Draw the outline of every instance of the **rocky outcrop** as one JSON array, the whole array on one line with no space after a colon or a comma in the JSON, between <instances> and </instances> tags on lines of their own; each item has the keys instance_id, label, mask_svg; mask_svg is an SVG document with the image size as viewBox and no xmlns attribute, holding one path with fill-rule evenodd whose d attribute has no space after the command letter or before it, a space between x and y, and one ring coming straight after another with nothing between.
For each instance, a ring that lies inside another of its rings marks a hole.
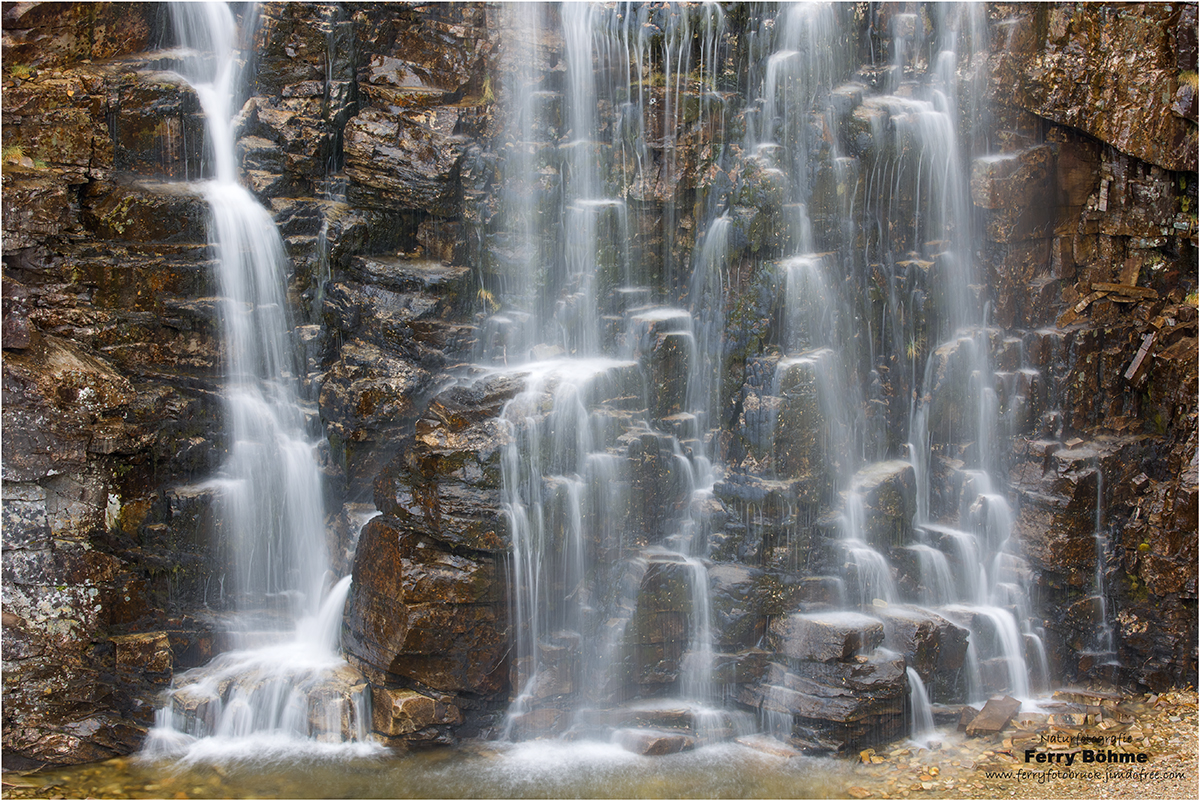
<instances>
[{"instance_id":1,"label":"rocky outcrop","mask_svg":"<svg viewBox=\"0 0 1200 801\"><path fill-rule=\"evenodd\" d=\"M1169 170L1197 170L1197 131L1195 105L1196 37L1195 11L1186 4L1092 4L1080 7L1052 6L1025 9L1002 23L1008 43L1003 56L1013 62L1001 67L1015 76L1016 102L1038 116L1083 132L1141 160Z\"/></svg>"},{"instance_id":2,"label":"rocky outcrop","mask_svg":"<svg viewBox=\"0 0 1200 801\"><path fill-rule=\"evenodd\" d=\"M805 750L843 752L891 739L903 732L906 689L904 660L880 649L842 661L797 661L786 666L771 662L761 682L747 686L740 691L738 701L764 713L784 716L786 739Z\"/></svg>"},{"instance_id":3,"label":"rocky outcrop","mask_svg":"<svg viewBox=\"0 0 1200 801\"><path fill-rule=\"evenodd\" d=\"M1014 137L1009 161L976 162L972 199L994 222L987 228L997 284L997 320L1025 329L1026 359L1040 373L1014 447L1010 476L1018 501L1018 527L1044 602L1051 658L1064 676L1095 676L1158 687L1191 679L1164 666L1185 664L1197 647L1195 626L1181 623L1194 610L1196 576L1187 545L1172 534L1177 509L1188 516L1189 463L1195 460L1195 407L1190 388L1196 386L1194 286L1191 281L1196 243L1196 123L1190 106L1196 66L1195 9L1188 4L1007 7L994 16L1009 45L992 59L997 113L1025 132L1040 118L1051 123L1041 144L1022 133ZM1046 207L1051 227L1029 228L1021 222L1030 199L1043 192L1056 199ZM1114 630L1119 671L1094 654L1097 626Z\"/></svg>"},{"instance_id":4,"label":"rocky outcrop","mask_svg":"<svg viewBox=\"0 0 1200 801\"><path fill-rule=\"evenodd\" d=\"M347 605L343 643L348 657L371 679L377 693L425 692L443 711L423 719L403 710L423 700L410 698L398 708L376 714L374 730L394 744L445 741L451 724L462 723L465 708L472 729L495 727L495 705L486 702L498 696L508 683L509 629L503 555L510 541L499 505L500 452L508 437L496 416L522 386L520 380L501 376L446 390L434 399L417 425L414 437L375 481L375 504L382 514L368 522L360 536L354 568L354 587Z\"/></svg>"}]
</instances>

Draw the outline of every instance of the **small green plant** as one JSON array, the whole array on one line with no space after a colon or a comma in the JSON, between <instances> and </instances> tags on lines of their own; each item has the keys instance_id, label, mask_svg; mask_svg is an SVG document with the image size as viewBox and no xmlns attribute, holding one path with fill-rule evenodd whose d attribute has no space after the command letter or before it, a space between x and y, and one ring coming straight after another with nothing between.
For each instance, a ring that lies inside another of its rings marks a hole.
<instances>
[{"instance_id":1,"label":"small green plant","mask_svg":"<svg viewBox=\"0 0 1200 801\"><path fill-rule=\"evenodd\" d=\"M490 104L495 102L495 96L492 88L490 76L486 76L484 80L482 91L482 104Z\"/></svg>"},{"instance_id":2,"label":"small green plant","mask_svg":"<svg viewBox=\"0 0 1200 801\"><path fill-rule=\"evenodd\" d=\"M26 80L33 77L33 71L31 67L22 63L18 63L9 66L9 73L12 78L22 80Z\"/></svg>"},{"instance_id":3,"label":"small green plant","mask_svg":"<svg viewBox=\"0 0 1200 801\"><path fill-rule=\"evenodd\" d=\"M1187 294L1184 301L1186 305L1197 306L1200 300L1200 296L1196 290L1194 290Z\"/></svg>"}]
</instances>

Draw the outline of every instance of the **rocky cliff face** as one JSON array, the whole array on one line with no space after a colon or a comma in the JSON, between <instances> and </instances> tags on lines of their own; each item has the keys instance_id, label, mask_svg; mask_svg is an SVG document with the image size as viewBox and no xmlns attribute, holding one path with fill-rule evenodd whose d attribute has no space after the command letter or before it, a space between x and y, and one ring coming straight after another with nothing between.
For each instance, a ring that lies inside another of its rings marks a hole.
<instances>
[{"instance_id":1,"label":"rocky cliff face","mask_svg":"<svg viewBox=\"0 0 1200 801\"><path fill-rule=\"evenodd\" d=\"M1189 680L1196 646L1195 628L1184 621L1195 615L1196 408L1195 209L1196 200L1195 8L1191 6L1116 7L1100 5L1081 7L1003 7L996 31L1005 39L992 64L998 115L1024 120L1028 137L1009 177L973 174L972 197L988 217L988 249L998 287L995 315L1007 329L1031 329L1026 346L1055 378L1044 390L1056 418L1015 443L1010 478L1019 501L1021 528L1055 638L1054 653L1065 678L1103 676L1158 687ZM1093 586L1101 574L1115 608L1110 608L1122 668L1101 665L1086 653L1100 611L1086 589ZM1039 229L996 224L1025 210L1034 197L1055 199ZM978 197L994 187L1004 195L997 203L981 203Z\"/></svg>"},{"instance_id":2,"label":"rocky cliff face","mask_svg":"<svg viewBox=\"0 0 1200 801\"><path fill-rule=\"evenodd\" d=\"M171 69L171 31L157 4L11 4L3 10L3 410L4 752L6 764L89 761L135 749L149 721L150 698L173 674L221 650L223 534L214 523L211 477L223 460L221 350L203 202L186 180L204 173L199 102ZM478 318L520 262L497 200L511 154L512 109L504 92L505 36L498 9L476 4L265 4L249 51L257 62L238 132L245 182L274 213L289 249L307 392L325 424L329 527L345 571L351 568L353 502L373 501L378 512L358 538L346 636L348 655L373 683L374 730L394 743L432 743L495 732L521 666L511 664L506 557L511 542L500 499L501 408L523 388L506 377L446 389L451 372L480 352L503 352L504 334L481 329ZM1004 463L1056 675L1161 687L1196 680L1196 203L1196 22L1194 4L991 5L988 10L987 114L965 108L963 117L999 156L971 164L970 193L987 281L973 296L991 309L990 345L1009 428ZM855 741L865 727L894 728L903 712L903 669L881 657L855 663L848 641L885 632L820 625L810 648L771 665L752 645L795 641L796 611L832 592L819 578L780 585L778 567L820 566L819 522L829 483L811 454L813 409L789 406L774 450L761 437L764 410L782 402L762 376L778 362L779 287L753 264L791 236L769 172L743 154L717 160L719 137L684 106L673 131L646 131L653 166L629 195L640 211L628 236L659 282L688 265L705 197L730 194L734 253L722 387L721 457L739 469L701 513L717 556L712 602L741 702L822 720L804 734L814 746ZM675 565L657 564L634 582L645 603L630 613L631 681L648 693L678 680L678 637L689 612L670 589ZM628 501L649 522L639 536L654 540L654 517L674 501L669 451L651 435L622 439L621 452L637 466ZM961 628L941 620L887 622L926 682L961 666ZM543 146L563 141L561 35L551 27L528 56L548 69ZM733 10L723 79L731 127L746 125L738 95L751 51L743 8ZM872 424L899 431L917 380L895 365L872 404ZM864 64L887 49L901 7L884 4L859 16ZM901 470L878 490L881 543L913 513ZM844 191L832 173L819 177L814 227L834 231ZM649 388L650 417L674 427L684 387L667 381ZM533 186L536 214L552 214L561 168L543 164ZM799 689L860 684L854 708L833 710ZM1112 624L1119 668L1089 657L1098 620ZM849 92L840 135L867 135L872 112ZM679 358L668 329L655 322L646 358L664 366ZM933 291L937 267L915 260L905 268L912 289ZM966 444L944 442L933 472L952 477ZM803 498L761 477L778 469L812 490ZM650 102L674 102L649 79ZM814 518L797 533L796 505Z\"/></svg>"}]
</instances>

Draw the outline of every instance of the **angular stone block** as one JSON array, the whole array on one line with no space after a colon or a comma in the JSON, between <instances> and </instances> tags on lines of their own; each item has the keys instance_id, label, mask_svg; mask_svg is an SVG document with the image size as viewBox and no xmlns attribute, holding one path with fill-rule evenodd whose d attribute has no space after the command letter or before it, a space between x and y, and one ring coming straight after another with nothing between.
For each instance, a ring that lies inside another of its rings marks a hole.
<instances>
[{"instance_id":1,"label":"angular stone block","mask_svg":"<svg viewBox=\"0 0 1200 801\"><path fill-rule=\"evenodd\" d=\"M806 661L823 662L849 661L859 654L873 650L884 639L884 625L878 619L853 612L830 612L826 613L794 614L773 620L770 630L777 642L777 650L790 658Z\"/></svg>"},{"instance_id":2,"label":"angular stone block","mask_svg":"<svg viewBox=\"0 0 1200 801\"><path fill-rule=\"evenodd\" d=\"M868 465L855 474L851 483L851 491L859 496L862 505L861 538L882 551L894 546L907 543L911 536L913 516L916 512L916 478L912 463L900 460L891 460Z\"/></svg>"},{"instance_id":3,"label":"angular stone block","mask_svg":"<svg viewBox=\"0 0 1200 801\"><path fill-rule=\"evenodd\" d=\"M462 721L461 711L456 706L421 694L412 690L371 687L372 715L372 730L389 738L412 733L432 725L458 723Z\"/></svg>"},{"instance_id":4,"label":"angular stone block","mask_svg":"<svg viewBox=\"0 0 1200 801\"><path fill-rule=\"evenodd\" d=\"M1020 710L1021 702L1009 696L988 700L981 711L965 726L965 731L968 736L980 736L1000 733Z\"/></svg>"}]
</instances>

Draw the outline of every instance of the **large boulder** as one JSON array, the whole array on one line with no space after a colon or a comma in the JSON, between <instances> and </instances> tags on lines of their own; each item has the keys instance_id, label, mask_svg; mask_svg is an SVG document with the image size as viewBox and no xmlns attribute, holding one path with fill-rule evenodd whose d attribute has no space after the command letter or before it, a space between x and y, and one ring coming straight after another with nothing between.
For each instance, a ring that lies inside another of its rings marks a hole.
<instances>
[{"instance_id":1,"label":"large boulder","mask_svg":"<svg viewBox=\"0 0 1200 801\"><path fill-rule=\"evenodd\" d=\"M825 663L850 661L857 655L872 651L884 640L884 625L876 618L853 612L825 612L821 613L798 613L778 618L772 622L770 630L776 643L776 650L792 659Z\"/></svg>"},{"instance_id":2,"label":"large boulder","mask_svg":"<svg viewBox=\"0 0 1200 801\"><path fill-rule=\"evenodd\" d=\"M361 533L346 611L343 646L352 663L359 664L374 683L403 680L447 692L495 693L506 684L507 616L503 590L493 556L482 554L460 555L385 516L370 520ZM392 725L385 734L396 734Z\"/></svg>"},{"instance_id":3,"label":"large boulder","mask_svg":"<svg viewBox=\"0 0 1200 801\"><path fill-rule=\"evenodd\" d=\"M957 683L956 678L964 663L967 654L969 631L931 611L914 607L891 606L875 612L883 621L886 634L885 642L888 647L902 654L905 658L907 666L913 668L921 677L931 698L950 702Z\"/></svg>"},{"instance_id":4,"label":"large boulder","mask_svg":"<svg viewBox=\"0 0 1200 801\"><path fill-rule=\"evenodd\" d=\"M739 702L782 720L791 744L804 750L846 752L899 736L904 732L907 685L904 658L880 649L848 662L792 662L788 668L772 662L760 682L740 687L737 696Z\"/></svg>"},{"instance_id":5,"label":"large boulder","mask_svg":"<svg viewBox=\"0 0 1200 801\"><path fill-rule=\"evenodd\" d=\"M885 550L893 546L906 544L911 536L913 518L916 512L916 480L914 468L910 462L899 460L890 460L869 465L856 472L851 482L851 490L861 503L861 538L880 550Z\"/></svg>"}]
</instances>

